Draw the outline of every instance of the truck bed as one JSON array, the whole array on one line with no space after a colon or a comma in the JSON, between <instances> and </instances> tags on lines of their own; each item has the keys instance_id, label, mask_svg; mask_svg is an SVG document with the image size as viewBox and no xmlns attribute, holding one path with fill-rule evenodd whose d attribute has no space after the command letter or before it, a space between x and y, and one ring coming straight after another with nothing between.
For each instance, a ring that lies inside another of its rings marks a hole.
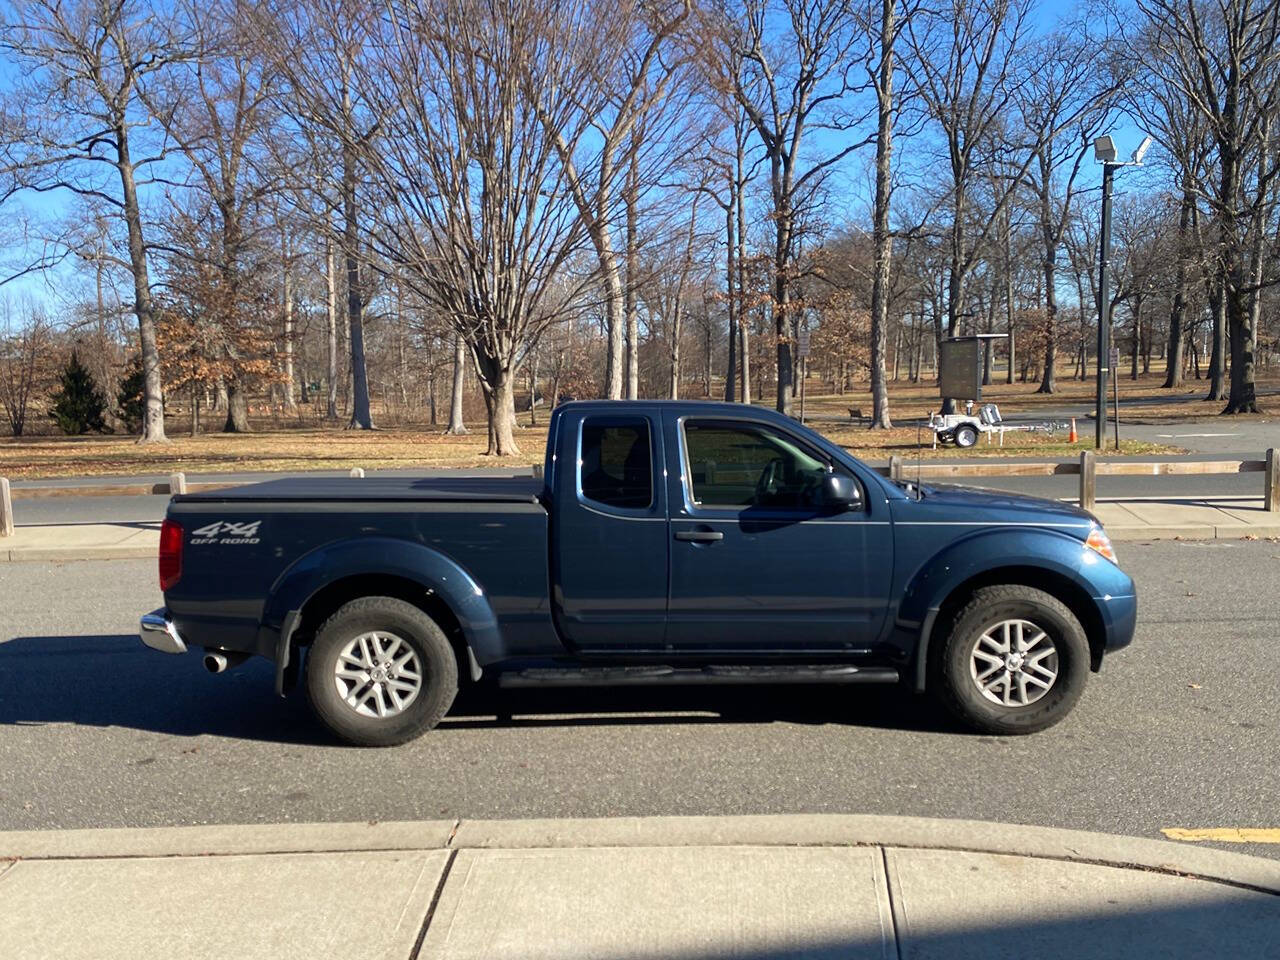
<instances>
[{"instance_id":1,"label":"truck bed","mask_svg":"<svg viewBox=\"0 0 1280 960\"><path fill-rule=\"evenodd\" d=\"M338 502L399 501L510 503L537 503L544 486L543 481L532 477L500 477L482 476L447 478L416 478L405 475L361 478L339 477L315 477L287 478L216 490L187 494L174 497L176 503L221 503Z\"/></svg>"}]
</instances>

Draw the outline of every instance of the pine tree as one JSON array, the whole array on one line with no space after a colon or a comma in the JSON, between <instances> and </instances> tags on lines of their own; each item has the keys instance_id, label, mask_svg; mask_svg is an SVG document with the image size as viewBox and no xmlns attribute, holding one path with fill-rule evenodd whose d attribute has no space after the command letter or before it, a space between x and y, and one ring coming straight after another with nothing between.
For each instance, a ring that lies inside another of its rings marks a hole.
<instances>
[{"instance_id":1,"label":"pine tree","mask_svg":"<svg viewBox=\"0 0 1280 960\"><path fill-rule=\"evenodd\" d=\"M77 353L73 351L65 368L60 377L60 387L52 396L53 404L51 416L66 435L79 435L90 431L105 432L107 428L104 420L105 400L95 385L89 371L80 363Z\"/></svg>"},{"instance_id":2,"label":"pine tree","mask_svg":"<svg viewBox=\"0 0 1280 960\"><path fill-rule=\"evenodd\" d=\"M141 355L137 355L129 361L125 375L120 382L116 398L120 417L130 434L140 432L144 411L144 396L145 378L141 361Z\"/></svg>"}]
</instances>

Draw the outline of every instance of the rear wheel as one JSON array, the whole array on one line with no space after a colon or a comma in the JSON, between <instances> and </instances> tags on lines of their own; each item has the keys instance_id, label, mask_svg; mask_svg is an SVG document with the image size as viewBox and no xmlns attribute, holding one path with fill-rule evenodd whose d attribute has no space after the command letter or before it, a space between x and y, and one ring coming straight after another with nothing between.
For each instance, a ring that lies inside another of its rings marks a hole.
<instances>
[{"instance_id":1,"label":"rear wheel","mask_svg":"<svg viewBox=\"0 0 1280 960\"><path fill-rule=\"evenodd\" d=\"M944 705L966 725L983 733L1022 734L1045 729L1062 719L1080 698L1087 680L1090 658L1088 642L1079 620L1060 600L1040 590L1018 584L980 588L954 618L950 632L934 663L933 687Z\"/></svg>"},{"instance_id":2,"label":"rear wheel","mask_svg":"<svg viewBox=\"0 0 1280 960\"><path fill-rule=\"evenodd\" d=\"M346 603L321 626L306 658L305 673L309 700L321 721L342 740L359 746L391 746L409 741L435 726L447 711L457 692L457 662L447 636L429 616L408 602L388 597L366 597Z\"/></svg>"}]
</instances>

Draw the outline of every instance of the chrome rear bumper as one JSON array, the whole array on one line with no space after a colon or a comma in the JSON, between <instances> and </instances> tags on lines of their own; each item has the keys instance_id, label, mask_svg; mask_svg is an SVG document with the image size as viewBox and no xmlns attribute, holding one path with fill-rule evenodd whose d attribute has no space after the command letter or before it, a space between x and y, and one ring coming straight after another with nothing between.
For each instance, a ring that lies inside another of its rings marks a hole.
<instances>
[{"instance_id":1,"label":"chrome rear bumper","mask_svg":"<svg viewBox=\"0 0 1280 960\"><path fill-rule=\"evenodd\" d=\"M165 609L158 609L142 616L140 620L139 632L142 642L148 647L161 652L179 654L187 652L187 647L171 621L167 618Z\"/></svg>"}]
</instances>

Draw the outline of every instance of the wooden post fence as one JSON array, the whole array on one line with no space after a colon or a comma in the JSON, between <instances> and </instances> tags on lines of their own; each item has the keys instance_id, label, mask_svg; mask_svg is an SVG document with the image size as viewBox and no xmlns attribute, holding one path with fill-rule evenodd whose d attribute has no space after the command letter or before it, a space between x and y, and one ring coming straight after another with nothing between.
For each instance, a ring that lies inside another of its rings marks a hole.
<instances>
[{"instance_id":1,"label":"wooden post fence","mask_svg":"<svg viewBox=\"0 0 1280 960\"><path fill-rule=\"evenodd\" d=\"M0 477L0 537L9 537L14 535L14 523L10 483L7 478Z\"/></svg>"}]
</instances>

